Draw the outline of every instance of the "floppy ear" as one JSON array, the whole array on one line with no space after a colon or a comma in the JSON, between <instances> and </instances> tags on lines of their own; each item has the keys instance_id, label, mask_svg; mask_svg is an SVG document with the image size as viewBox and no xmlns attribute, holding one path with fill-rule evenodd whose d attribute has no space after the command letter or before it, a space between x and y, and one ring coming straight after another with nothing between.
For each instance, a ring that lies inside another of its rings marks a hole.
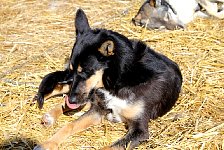
<instances>
[{"instance_id":1,"label":"floppy ear","mask_svg":"<svg viewBox=\"0 0 224 150\"><path fill-rule=\"evenodd\" d=\"M90 30L90 28L87 17L83 10L82 9L78 9L76 13L75 24L76 32L77 36L79 34L81 34L89 30Z\"/></svg>"},{"instance_id":2,"label":"floppy ear","mask_svg":"<svg viewBox=\"0 0 224 150\"><path fill-rule=\"evenodd\" d=\"M110 40L106 41L105 41L98 50L101 54L105 56L109 56L114 55L114 42Z\"/></svg>"}]
</instances>

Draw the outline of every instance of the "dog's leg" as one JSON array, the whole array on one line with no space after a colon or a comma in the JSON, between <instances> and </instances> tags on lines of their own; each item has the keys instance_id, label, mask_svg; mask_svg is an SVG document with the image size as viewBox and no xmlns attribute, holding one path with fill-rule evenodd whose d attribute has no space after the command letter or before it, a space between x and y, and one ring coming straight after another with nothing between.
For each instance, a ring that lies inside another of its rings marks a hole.
<instances>
[{"instance_id":1,"label":"dog's leg","mask_svg":"<svg viewBox=\"0 0 224 150\"><path fill-rule=\"evenodd\" d=\"M60 104L58 105L54 108L48 112L43 115L42 118L42 123L46 126L50 126L54 124L59 116L62 114L63 114L63 105Z\"/></svg>"},{"instance_id":2,"label":"dog's leg","mask_svg":"<svg viewBox=\"0 0 224 150\"><path fill-rule=\"evenodd\" d=\"M50 126L54 124L59 117L60 115L73 111L77 112L84 109L84 110L88 110L89 109L91 104L89 103L85 104L87 105L81 107L76 110L73 110L69 108L65 105L65 106L61 104L58 105L54 108L48 112L43 115L42 119L42 123L46 126Z\"/></svg>"},{"instance_id":3,"label":"dog's leg","mask_svg":"<svg viewBox=\"0 0 224 150\"><path fill-rule=\"evenodd\" d=\"M71 135L75 133L77 133L84 130L93 125L95 125L101 123L102 119L102 116L100 112L97 112L97 109L93 107L91 107L91 109L84 114L78 119L68 124L62 128L52 137L48 140L42 144L35 147L34 150L54 150L58 149L59 144L62 142Z\"/></svg>"},{"instance_id":4,"label":"dog's leg","mask_svg":"<svg viewBox=\"0 0 224 150\"><path fill-rule=\"evenodd\" d=\"M142 121L138 121L129 123L128 128L129 128L128 132L124 137L117 141L113 144L111 146L105 147L101 150L131 150L133 149L140 144L140 142L147 140L149 136L148 129L148 123L147 121L143 122Z\"/></svg>"}]
</instances>

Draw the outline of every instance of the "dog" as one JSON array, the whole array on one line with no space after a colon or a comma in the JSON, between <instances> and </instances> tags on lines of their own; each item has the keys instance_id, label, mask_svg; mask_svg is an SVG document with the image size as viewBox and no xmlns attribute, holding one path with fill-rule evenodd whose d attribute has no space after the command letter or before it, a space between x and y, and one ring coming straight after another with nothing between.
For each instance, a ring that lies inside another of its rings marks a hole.
<instances>
[{"instance_id":1,"label":"dog","mask_svg":"<svg viewBox=\"0 0 224 150\"><path fill-rule=\"evenodd\" d=\"M212 16L217 18L222 19L224 18L224 0L181 0L183 1L177 0L146 0L139 10L137 14L132 20L134 24L139 26L143 26L149 29L166 29L170 30L179 29L185 29L188 23L192 21L193 21L194 18L199 17L207 18Z\"/></svg>"},{"instance_id":2,"label":"dog","mask_svg":"<svg viewBox=\"0 0 224 150\"><path fill-rule=\"evenodd\" d=\"M148 124L151 119L155 119L167 113L173 107L179 96L182 84L182 76L179 67L176 63L165 56L153 50L141 41L135 40L131 40L124 36L114 31L103 29L91 29L88 22L86 15L82 9L78 9L76 13L75 21L76 33L76 41L73 47L67 68L63 71L56 71L45 76L40 85L37 93L34 99L37 100L39 108L42 108L45 100L53 96L66 93L65 100L65 106L59 105L43 116L43 122L47 125L52 125L60 115L66 112L74 110L79 110L86 106L90 107L81 117L63 127L49 139L41 144L36 146L33 150L50 150L57 149L60 143L72 134L82 131L91 126L101 123L104 118L112 122L125 122L127 131L126 135L111 145L103 148L105 150L117 150L132 149L136 147L143 141L149 139Z\"/></svg>"}]
</instances>

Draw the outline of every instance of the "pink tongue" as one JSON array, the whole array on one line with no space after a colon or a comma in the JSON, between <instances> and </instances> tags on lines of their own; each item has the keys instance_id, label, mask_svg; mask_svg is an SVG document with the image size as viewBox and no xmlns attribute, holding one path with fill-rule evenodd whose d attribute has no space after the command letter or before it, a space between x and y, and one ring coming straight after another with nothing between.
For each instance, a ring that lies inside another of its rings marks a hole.
<instances>
[{"instance_id":1,"label":"pink tongue","mask_svg":"<svg viewBox=\"0 0 224 150\"><path fill-rule=\"evenodd\" d=\"M65 97L65 101L67 105L70 109L76 109L81 105L79 104L70 104L68 98L67 94Z\"/></svg>"}]
</instances>

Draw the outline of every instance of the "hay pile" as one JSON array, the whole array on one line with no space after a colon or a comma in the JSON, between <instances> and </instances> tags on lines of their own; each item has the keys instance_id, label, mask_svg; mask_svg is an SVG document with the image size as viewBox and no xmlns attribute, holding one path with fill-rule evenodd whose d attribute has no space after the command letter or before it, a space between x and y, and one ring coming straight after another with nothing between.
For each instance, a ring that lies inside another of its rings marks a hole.
<instances>
[{"instance_id":1,"label":"hay pile","mask_svg":"<svg viewBox=\"0 0 224 150\"><path fill-rule=\"evenodd\" d=\"M40 81L43 76L50 72L63 69L64 59L69 55L74 42L75 33L74 24L74 15L77 9L81 7L85 10L92 26L110 29L120 32L130 38L140 39L146 42L150 46L160 52L177 62L180 66L184 79L183 89L180 97L174 108L166 115L149 123L151 138L137 149L224 149L224 20L208 20L198 19L189 25L188 29L184 31L149 31L133 25L130 20L134 17L143 0L116 0L112 1L102 0L73 0L42 0L44 1L22 0L18 1L12 0L1 0L0 5L0 81L0 149L32 149L34 144L44 141L50 137L60 128L66 123L75 119L81 114L79 113L71 117L62 116L52 128L44 128L40 123L40 119L42 115L57 104L64 101L61 97L52 99L46 102L43 110L39 110L34 106L30 106L31 101L37 90ZM106 121L105 124L90 128L86 131L75 135L71 137L60 146L60 149L98 149L111 143L126 133L123 124L112 124Z\"/></svg>"}]
</instances>

